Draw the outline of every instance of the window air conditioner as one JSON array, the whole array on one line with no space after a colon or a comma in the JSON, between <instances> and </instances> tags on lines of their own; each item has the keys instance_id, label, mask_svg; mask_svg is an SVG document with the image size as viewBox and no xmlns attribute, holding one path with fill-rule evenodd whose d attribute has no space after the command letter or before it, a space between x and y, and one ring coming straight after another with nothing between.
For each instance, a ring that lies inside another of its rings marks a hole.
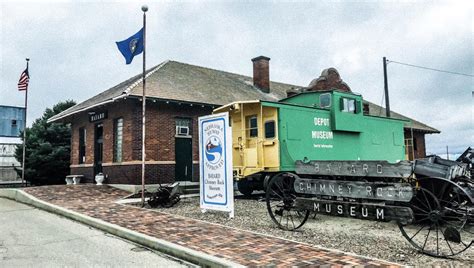
<instances>
[{"instance_id":1,"label":"window air conditioner","mask_svg":"<svg viewBox=\"0 0 474 268\"><path fill-rule=\"evenodd\" d=\"M185 126L176 126L176 135L179 136L189 136L189 127Z\"/></svg>"}]
</instances>

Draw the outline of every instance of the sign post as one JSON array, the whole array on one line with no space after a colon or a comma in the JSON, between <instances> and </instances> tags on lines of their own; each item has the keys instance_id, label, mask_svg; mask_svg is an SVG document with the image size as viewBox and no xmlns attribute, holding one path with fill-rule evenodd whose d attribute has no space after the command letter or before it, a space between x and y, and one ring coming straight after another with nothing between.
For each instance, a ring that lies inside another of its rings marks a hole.
<instances>
[{"instance_id":1,"label":"sign post","mask_svg":"<svg viewBox=\"0 0 474 268\"><path fill-rule=\"evenodd\" d=\"M201 117L199 117L199 131L200 175L200 206L203 213L207 210L215 210L228 212L230 218L234 218L234 204L233 185L232 162L232 133L229 124L228 112Z\"/></svg>"}]
</instances>

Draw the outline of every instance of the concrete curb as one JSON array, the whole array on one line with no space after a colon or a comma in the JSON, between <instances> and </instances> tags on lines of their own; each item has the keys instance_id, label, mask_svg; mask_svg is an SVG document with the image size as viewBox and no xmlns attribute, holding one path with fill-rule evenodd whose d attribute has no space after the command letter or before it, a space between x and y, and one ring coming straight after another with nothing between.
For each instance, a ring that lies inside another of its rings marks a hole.
<instances>
[{"instance_id":1,"label":"concrete curb","mask_svg":"<svg viewBox=\"0 0 474 268\"><path fill-rule=\"evenodd\" d=\"M75 212L71 210L40 200L33 196L21 190L15 189L0 189L0 197L10 199L22 203L27 204L52 213L60 215L93 227L131 241L164 253L202 266L211 267L245 267L237 263L194 250L157 238L139 233L108 222Z\"/></svg>"}]
</instances>

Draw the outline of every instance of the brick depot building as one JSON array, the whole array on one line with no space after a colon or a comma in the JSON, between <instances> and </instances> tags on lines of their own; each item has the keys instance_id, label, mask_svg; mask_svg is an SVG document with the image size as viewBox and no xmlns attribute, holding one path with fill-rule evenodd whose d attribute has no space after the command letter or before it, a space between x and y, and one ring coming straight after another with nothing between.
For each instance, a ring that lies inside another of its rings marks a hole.
<instances>
[{"instance_id":1,"label":"brick depot building","mask_svg":"<svg viewBox=\"0 0 474 268\"><path fill-rule=\"evenodd\" d=\"M166 61L147 71L146 76L147 109L146 134L146 168L145 177L147 184L166 183L176 181L199 182L198 129L198 116L211 114L213 109L231 102L243 100L261 100L276 101L286 97L287 93L307 89L299 86L269 81L269 58L261 56L253 59L253 77L246 76L173 61ZM93 182L95 174L101 172L106 175L105 183L137 185L141 184L142 104L142 78L140 74L125 81L51 118L48 122L57 122L70 123L72 132L71 145L71 174L83 174L86 182ZM425 156L424 135L428 133L439 133L439 131L402 115L392 112L392 117L412 120L406 127L406 135L413 133L415 145L411 154L416 158ZM382 108L367 101L368 113L383 117ZM323 74L319 79L324 79Z\"/></svg>"}]
</instances>

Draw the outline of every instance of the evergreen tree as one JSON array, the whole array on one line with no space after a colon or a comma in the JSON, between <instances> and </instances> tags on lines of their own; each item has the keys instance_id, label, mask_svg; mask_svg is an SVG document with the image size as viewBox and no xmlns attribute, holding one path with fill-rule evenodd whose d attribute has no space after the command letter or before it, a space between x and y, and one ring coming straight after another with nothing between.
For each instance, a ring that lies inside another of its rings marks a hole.
<instances>
[{"instance_id":1,"label":"evergreen tree","mask_svg":"<svg viewBox=\"0 0 474 268\"><path fill-rule=\"evenodd\" d=\"M26 128L26 147L25 170L25 180L29 181L32 185L60 184L64 183L65 176L69 174L70 158L70 148L71 132L70 125L62 123L48 123L47 120L53 116L77 104L73 100L68 100L57 104L52 109L47 108L44 112L41 118L36 119L30 128ZM23 150L23 144L17 146L15 153L15 158L22 164ZM21 170L18 170L19 175L21 176ZM23 132L21 136L23 140Z\"/></svg>"}]
</instances>

